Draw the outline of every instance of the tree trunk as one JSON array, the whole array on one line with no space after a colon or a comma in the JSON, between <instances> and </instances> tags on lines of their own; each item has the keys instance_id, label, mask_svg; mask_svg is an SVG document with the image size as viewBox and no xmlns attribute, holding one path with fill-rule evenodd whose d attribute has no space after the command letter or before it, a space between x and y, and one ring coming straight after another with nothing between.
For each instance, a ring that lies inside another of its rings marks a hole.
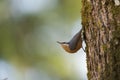
<instances>
[{"instance_id":1,"label":"tree trunk","mask_svg":"<svg viewBox=\"0 0 120 80\"><path fill-rule=\"evenodd\" d=\"M82 0L82 22L84 33L86 45L87 62L88 74L88 80L120 80L120 4L117 4L113 1L115 0ZM119 2L120 0L116 0Z\"/></svg>"}]
</instances>

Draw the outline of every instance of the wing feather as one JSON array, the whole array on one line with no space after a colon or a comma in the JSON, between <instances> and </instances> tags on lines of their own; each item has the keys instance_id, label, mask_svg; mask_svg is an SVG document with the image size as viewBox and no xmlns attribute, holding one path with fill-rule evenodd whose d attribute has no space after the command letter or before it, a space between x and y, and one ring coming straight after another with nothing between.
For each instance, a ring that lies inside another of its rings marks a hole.
<instances>
[{"instance_id":1,"label":"wing feather","mask_svg":"<svg viewBox=\"0 0 120 80\"><path fill-rule=\"evenodd\" d=\"M80 39L82 42L81 37L81 31L79 31L69 42L69 48L72 50L76 49L77 45Z\"/></svg>"}]
</instances>

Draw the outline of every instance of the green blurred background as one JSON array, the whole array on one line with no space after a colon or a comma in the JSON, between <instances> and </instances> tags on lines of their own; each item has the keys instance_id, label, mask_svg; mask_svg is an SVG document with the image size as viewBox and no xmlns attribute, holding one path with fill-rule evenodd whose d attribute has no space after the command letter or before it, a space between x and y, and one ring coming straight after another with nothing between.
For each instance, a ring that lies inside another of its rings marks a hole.
<instances>
[{"instance_id":1,"label":"green blurred background","mask_svg":"<svg viewBox=\"0 0 120 80\"><path fill-rule=\"evenodd\" d=\"M69 54L64 51L59 44L56 43L56 41L69 41L75 33L79 31L81 28L81 20L80 14L81 4L81 0L0 0L0 80L2 80L6 78L9 80L87 80L86 73L87 72L86 67L86 60L85 53L81 50L76 54Z\"/></svg>"}]
</instances>

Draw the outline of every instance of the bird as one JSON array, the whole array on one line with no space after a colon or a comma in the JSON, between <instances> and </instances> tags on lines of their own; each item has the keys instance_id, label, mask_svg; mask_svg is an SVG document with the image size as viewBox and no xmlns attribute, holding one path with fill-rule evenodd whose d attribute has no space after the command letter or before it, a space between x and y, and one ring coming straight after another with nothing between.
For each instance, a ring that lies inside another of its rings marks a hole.
<instances>
[{"instance_id":1,"label":"bird","mask_svg":"<svg viewBox=\"0 0 120 80\"><path fill-rule=\"evenodd\" d=\"M82 49L82 40L83 42L82 38L81 34L82 36L81 32L82 34L82 28L78 33L74 35L72 39L68 42L63 42L57 41L57 43L59 43L66 52L71 53L76 53L81 47ZM84 49L83 48L83 50L84 50Z\"/></svg>"}]
</instances>

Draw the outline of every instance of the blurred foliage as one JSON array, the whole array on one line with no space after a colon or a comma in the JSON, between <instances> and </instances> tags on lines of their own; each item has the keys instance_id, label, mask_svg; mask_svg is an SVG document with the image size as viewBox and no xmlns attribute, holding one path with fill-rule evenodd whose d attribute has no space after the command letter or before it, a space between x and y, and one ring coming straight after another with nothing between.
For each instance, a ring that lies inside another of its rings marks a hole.
<instances>
[{"instance_id":1,"label":"blurred foliage","mask_svg":"<svg viewBox=\"0 0 120 80\"><path fill-rule=\"evenodd\" d=\"M60 2L61 7L60 5L61 8L60 11L62 13L62 17L65 18L67 18L69 22L72 21L72 22L78 18L80 18L80 11L81 7L80 3L81 5L81 0L59 0Z\"/></svg>"},{"instance_id":2,"label":"blurred foliage","mask_svg":"<svg viewBox=\"0 0 120 80\"><path fill-rule=\"evenodd\" d=\"M56 42L56 37L50 37L53 36L57 36L57 34L55 33L59 32L64 33L60 31L60 27L61 29L65 28L65 26L61 26L61 23L65 23L69 24L67 26L71 25L74 21L80 18L80 8L81 8L80 4L80 0L58 0L58 4L56 7L56 8L43 12L39 12L31 14L21 14L17 15L17 13L15 16L12 14L10 1L8 0L0 0L0 58L9 62L17 66L18 66L18 68L26 69L26 68L31 66L37 68L37 69L41 69L45 71L52 76L58 76L62 79L59 80L75 80L74 75L73 77L74 74L70 73L69 72L66 65L67 63L60 51L56 47L57 43L53 41L55 40ZM71 27L67 27L68 31L70 28ZM70 76L72 74L71 78ZM55 31L54 33L52 32Z\"/></svg>"}]
</instances>

